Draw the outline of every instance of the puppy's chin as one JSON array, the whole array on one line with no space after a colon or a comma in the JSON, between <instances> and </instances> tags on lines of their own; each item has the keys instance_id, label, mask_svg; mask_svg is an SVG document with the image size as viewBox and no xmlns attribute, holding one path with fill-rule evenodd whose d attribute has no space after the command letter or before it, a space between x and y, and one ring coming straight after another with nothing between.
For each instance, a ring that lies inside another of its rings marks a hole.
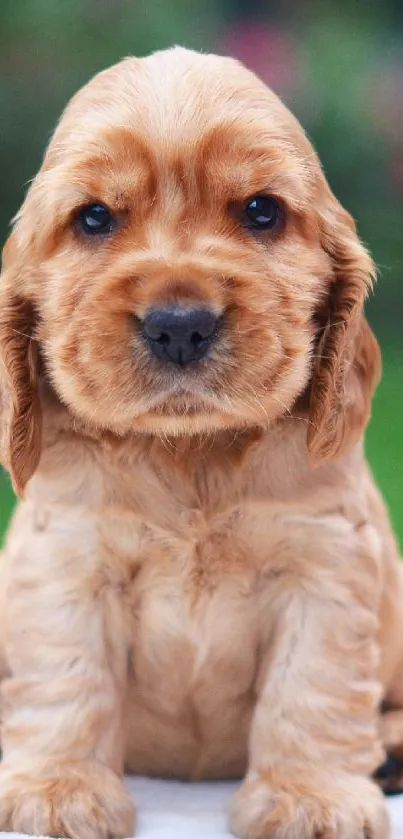
<instances>
[{"instance_id":1,"label":"puppy's chin","mask_svg":"<svg viewBox=\"0 0 403 839\"><path fill-rule=\"evenodd\" d=\"M223 405L219 405L217 399L209 400L192 401L188 399L170 398L153 405L151 409L137 415L133 420L133 430L158 435L163 435L178 437L212 434L225 430L243 430L253 428L266 428L284 412L284 408L275 403L270 405L264 406L260 404L258 408L244 404L241 400L237 403L229 400Z\"/></svg>"}]
</instances>

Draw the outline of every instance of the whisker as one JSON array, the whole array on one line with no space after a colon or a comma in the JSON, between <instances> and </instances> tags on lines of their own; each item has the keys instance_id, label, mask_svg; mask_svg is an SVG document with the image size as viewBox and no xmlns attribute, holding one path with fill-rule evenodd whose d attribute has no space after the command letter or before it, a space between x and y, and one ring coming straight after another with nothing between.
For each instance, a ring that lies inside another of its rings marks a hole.
<instances>
[{"instance_id":1,"label":"whisker","mask_svg":"<svg viewBox=\"0 0 403 839\"><path fill-rule=\"evenodd\" d=\"M277 397L272 394L271 393L270 398L278 404L283 407L286 412L290 417L292 416L290 408L286 406L284 402Z\"/></svg>"},{"instance_id":2,"label":"whisker","mask_svg":"<svg viewBox=\"0 0 403 839\"><path fill-rule=\"evenodd\" d=\"M241 432L237 429L236 429L234 434L231 438L228 444L225 448L225 450L227 450L231 448L231 447L235 442L240 433Z\"/></svg>"},{"instance_id":3,"label":"whisker","mask_svg":"<svg viewBox=\"0 0 403 839\"><path fill-rule=\"evenodd\" d=\"M28 339L28 340L35 341L37 342L38 340L39 339L33 336L34 335L29 335L21 331L14 328L12 328L12 331L17 334Z\"/></svg>"},{"instance_id":4,"label":"whisker","mask_svg":"<svg viewBox=\"0 0 403 839\"><path fill-rule=\"evenodd\" d=\"M163 432L159 431L158 437L161 443L167 452L170 454L173 452L176 453L177 449L171 440L168 439L167 435Z\"/></svg>"},{"instance_id":5,"label":"whisker","mask_svg":"<svg viewBox=\"0 0 403 839\"><path fill-rule=\"evenodd\" d=\"M325 331L327 329L333 328L333 327L341 325L345 325L345 320L341 319L331 322L332 323L327 323L323 326L317 328L317 333Z\"/></svg>"},{"instance_id":6,"label":"whisker","mask_svg":"<svg viewBox=\"0 0 403 839\"><path fill-rule=\"evenodd\" d=\"M248 385L250 391L251 391L252 395L254 398L261 411L267 420L269 419L267 411L263 404L261 402L258 396L253 387L249 384ZM253 402L251 406L252 408L253 406Z\"/></svg>"}]
</instances>

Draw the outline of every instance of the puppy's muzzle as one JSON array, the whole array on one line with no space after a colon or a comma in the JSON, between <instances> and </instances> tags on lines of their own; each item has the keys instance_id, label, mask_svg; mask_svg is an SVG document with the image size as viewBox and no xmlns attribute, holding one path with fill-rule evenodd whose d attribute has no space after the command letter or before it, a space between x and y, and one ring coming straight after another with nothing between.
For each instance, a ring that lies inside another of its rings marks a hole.
<instances>
[{"instance_id":1,"label":"puppy's muzzle","mask_svg":"<svg viewBox=\"0 0 403 839\"><path fill-rule=\"evenodd\" d=\"M207 352L217 332L218 318L211 310L205 307L189 308L177 306L171 306L162 308L150 310L143 319L143 335L152 353L158 358L164 361L169 361L182 366L201 359Z\"/></svg>"}]
</instances>

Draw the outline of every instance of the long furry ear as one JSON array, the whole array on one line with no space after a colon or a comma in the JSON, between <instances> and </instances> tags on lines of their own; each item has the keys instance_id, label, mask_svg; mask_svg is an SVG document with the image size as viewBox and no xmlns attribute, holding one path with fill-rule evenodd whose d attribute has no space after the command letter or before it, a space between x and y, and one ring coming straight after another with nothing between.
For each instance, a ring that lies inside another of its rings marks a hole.
<instances>
[{"instance_id":1,"label":"long furry ear","mask_svg":"<svg viewBox=\"0 0 403 839\"><path fill-rule=\"evenodd\" d=\"M319 316L318 334L313 371L310 387L310 424L308 434L308 448L313 461L336 458L361 437L370 416L372 396L380 375L381 362L378 344L363 314L364 302L375 278L375 268L372 260L358 238L353 220L349 214L343 210L331 193L327 206L320 217L322 245L331 258L333 271L328 297Z\"/></svg>"},{"instance_id":2,"label":"long furry ear","mask_svg":"<svg viewBox=\"0 0 403 839\"><path fill-rule=\"evenodd\" d=\"M10 472L15 492L21 496L27 482L34 472L38 464L41 450L41 412L38 389L37 343L33 336L35 325L34 309L24 293L23 269L14 233L7 242L3 252L3 269L0 286L0 458L6 469Z\"/></svg>"}]
</instances>

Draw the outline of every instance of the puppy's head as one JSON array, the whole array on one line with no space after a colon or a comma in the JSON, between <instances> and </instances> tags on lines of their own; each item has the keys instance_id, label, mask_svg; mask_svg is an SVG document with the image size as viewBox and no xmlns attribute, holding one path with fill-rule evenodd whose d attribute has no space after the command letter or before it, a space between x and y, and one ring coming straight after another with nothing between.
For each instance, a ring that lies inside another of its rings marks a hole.
<instances>
[{"instance_id":1,"label":"puppy's head","mask_svg":"<svg viewBox=\"0 0 403 839\"><path fill-rule=\"evenodd\" d=\"M39 356L42 374L71 413L93 426L119 435L139 430L153 434L186 435L231 427L265 426L300 405L308 414L308 447L316 458L336 456L361 433L366 421L378 363L377 345L361 313L373 271L372 262L357 238L353 221L332 196L314 152L298 123L272 92L235 61L175 49L140 60L130 58L94 78L68 105L23 205L5 251L0 302L0 349L3 367L3 399L8 403L3 431L3 456L19 491L37 466L40 450L40 403L37 390Z\"/></svg>"}]
</instances>

